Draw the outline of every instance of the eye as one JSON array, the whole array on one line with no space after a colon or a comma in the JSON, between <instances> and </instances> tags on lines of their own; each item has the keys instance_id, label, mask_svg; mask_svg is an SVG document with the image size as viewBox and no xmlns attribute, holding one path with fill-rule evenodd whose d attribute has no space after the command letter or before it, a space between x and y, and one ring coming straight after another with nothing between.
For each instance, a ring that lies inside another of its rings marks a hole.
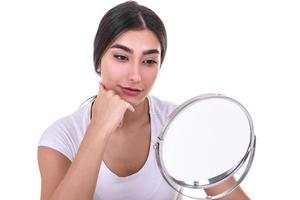
<instances>
[{"instance_id":1,"label":"eye","mask_svg":"<svg viewBox=\"0 0 300 200\"><path fill-rule=\"evenodd\" d=\"M154 60L147 60L143 61L144 64L151 65L156 64L158 63Z\"/></svg>"},{"instance_id":2,"label":"eye","mask_svg":"<svg viewBox=\"0 0 300 200\"><path fill-rule=\"evenodd\" d=\"M128 57L121 55L114 55L114 58L118 59L116 60L124 61L128 60Z\"/></svg>"}]
</instances>

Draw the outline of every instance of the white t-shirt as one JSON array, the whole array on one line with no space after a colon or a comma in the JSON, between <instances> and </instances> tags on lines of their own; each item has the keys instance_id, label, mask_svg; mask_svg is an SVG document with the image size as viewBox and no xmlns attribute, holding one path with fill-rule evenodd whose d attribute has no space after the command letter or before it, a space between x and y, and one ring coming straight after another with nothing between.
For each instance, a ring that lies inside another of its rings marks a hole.
<instances>
[{"instance_id":1,"label":"white t-shirt","mask_svg":"<svg viewBox=\"0 0 300 200\"><path fill-rule=\"evenodd\" d=\"M126 177L120 177L115 174L102 162L94 196L94 200L170 200L180 198L177 194L167 183L163 178L156 163L155 152L153 145L155 145L157 138L161 131L168 117L177 106L169 102L163 101L153 96L148 96L150 120L151 124L151 143L148 157L143 167L136 173ZM69 160L73 161L81 143L85 133L90 122L91 102L82 107L72 114L58 120L45 130L39 141L39 146L46 146L54 149L66 156Z\"/></svg>"}]
</instances>

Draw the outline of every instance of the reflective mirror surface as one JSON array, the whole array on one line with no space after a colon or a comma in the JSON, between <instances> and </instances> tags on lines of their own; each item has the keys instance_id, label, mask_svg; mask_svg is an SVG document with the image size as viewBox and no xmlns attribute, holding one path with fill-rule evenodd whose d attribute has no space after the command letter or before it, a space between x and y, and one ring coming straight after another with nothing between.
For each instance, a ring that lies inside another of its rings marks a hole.
<instances>
[{"instance_id":1,"label":"reflective mirror surface","mask_svg":"<svg viewBox=\"0 0 300 200\"><path fill-rule=\"evenodd\" d=\"M179 106L173 113L159 138L157 153L157 158L163 174L166 179L171 182L175 183L188 188L204 188L219 182L234 174L245 161L245 156L248 156L249 150L253 143L254 136L251 118L246 109L238 102L231 98L220 95L203 95L194 98Z\"/></svg>"}]
</instances>

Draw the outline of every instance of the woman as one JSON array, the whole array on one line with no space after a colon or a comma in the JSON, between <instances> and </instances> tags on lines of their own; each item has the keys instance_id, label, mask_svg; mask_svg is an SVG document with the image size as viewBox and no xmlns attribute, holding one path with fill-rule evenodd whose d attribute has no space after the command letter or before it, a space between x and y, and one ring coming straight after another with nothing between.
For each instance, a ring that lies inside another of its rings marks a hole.
<instances>
[{"instance_id":1,"label":"woman","mask_svg":"<svg viewBox=\"0 0 300 200\"><path fill-rule=\"evenodd\" d=\"M165 55L167 45L165 28L159 17L151 10L134 2L130 1L116 6L107 12L101 21L94 41L94 56L95 70L101 77L98 94L95 99L72 114L57 121L46 130L40 139L38 151L38 158L42 181L41 194L41 200L56 199L84 200L91 199L113 200L122 199L156 199L160 200L175 199L177 195L163 179L156 164L152 147L159 133L169 114L175 109L175 105L148 95L156 79ZM241 189L237 189L228 199L248 199ZM229 180L217 188L213 188L206 192L213 195L230 182L235 180Z\"/></svg>"}]
</instances>

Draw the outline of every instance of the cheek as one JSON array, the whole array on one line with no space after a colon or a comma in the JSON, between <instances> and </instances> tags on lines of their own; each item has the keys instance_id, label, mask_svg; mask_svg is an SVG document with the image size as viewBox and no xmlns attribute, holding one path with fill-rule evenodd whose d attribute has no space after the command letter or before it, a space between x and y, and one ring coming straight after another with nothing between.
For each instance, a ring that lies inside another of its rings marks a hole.
<instances>
[{"instance_id":1,"label":"cheek","mask_svg":"<svg viewBox=\"0 0 300 200\"><path fill-rule=\"evenodd\" d=\"M114 81L120 79L121 76L122 78L122 72L120 66L118 66L112 62L103 62L101 66L101 76L103 81L108 82Z\"/></svg>"},{"instance_id":2,"label":"cheek","mask_svg":"<svg viewBox=\"0 0 300 200\"><path fill-rule=\"evenodd\" d=\"M157 78L159 70L158 72L158 69L153 69L150 71L148 70L144 72L144 81L148 86L152 86L155 82Z\"/></svg>"}]
</instances>

